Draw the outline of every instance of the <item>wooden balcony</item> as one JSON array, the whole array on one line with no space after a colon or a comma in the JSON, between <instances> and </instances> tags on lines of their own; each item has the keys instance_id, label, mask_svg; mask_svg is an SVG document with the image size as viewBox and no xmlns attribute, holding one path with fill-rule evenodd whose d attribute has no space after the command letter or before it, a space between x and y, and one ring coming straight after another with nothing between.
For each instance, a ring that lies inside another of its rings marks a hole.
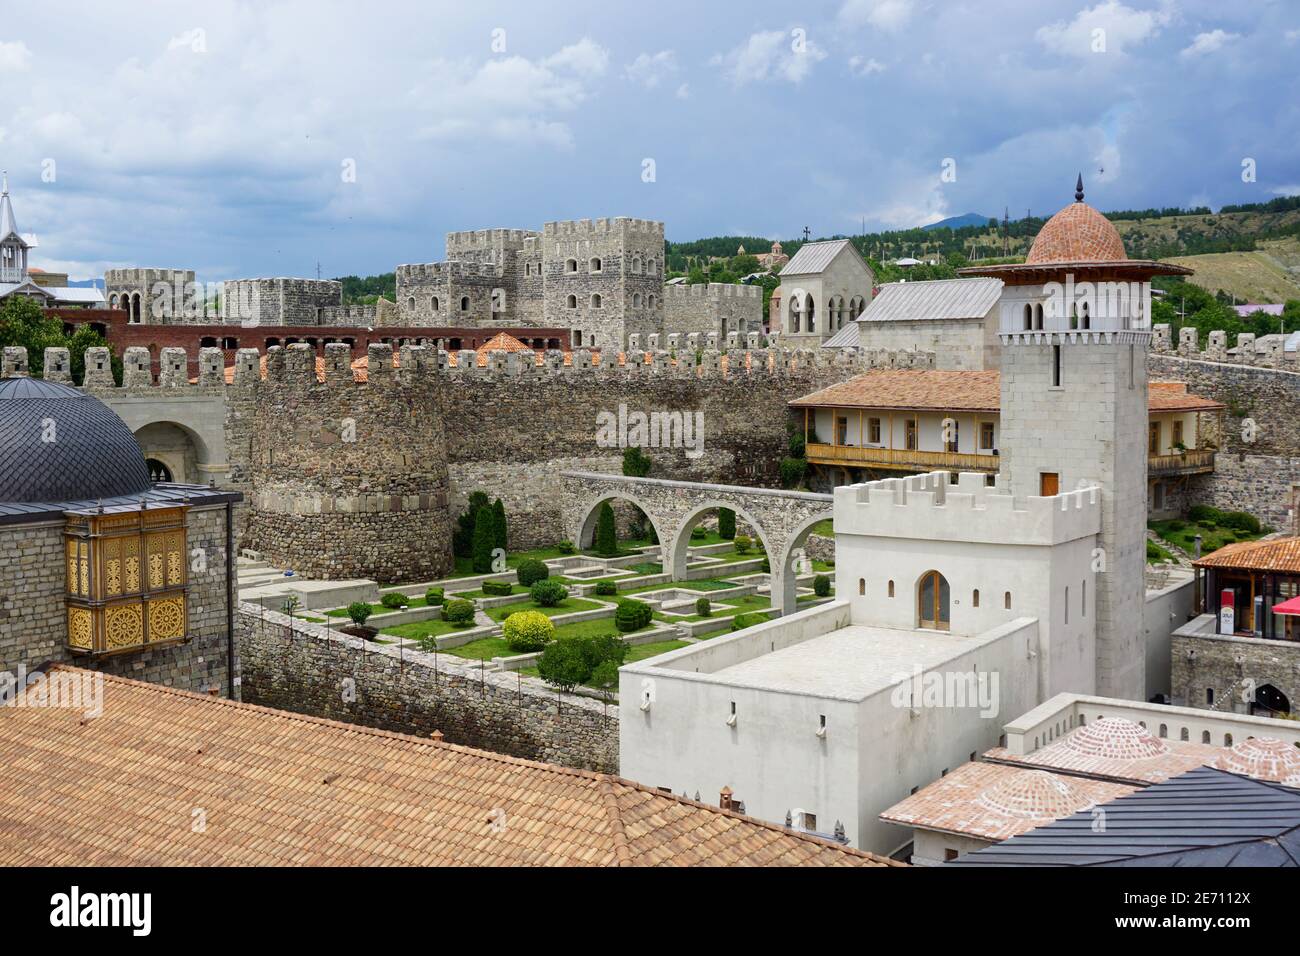
<instances>
[{"instance_id":1,"label":"wooden balcony","mask_svg":"<svg viewBox=\"0 0 1300 956\"><path fill-rule=\"evenodd\" d=\"M971 454L936 451L929 451L808 443L806 447L806 456L809 462L816 464L918 472L941 470L995 473L999 470L999 456L991 454Z\"/></svg>"},{"instance_id":2,"label":"wooden balcony","mask_svg":"<svg viewBox=\"0 0 1300 956\"><path fill-rule=\"evenodd\" d=\"M1209 473L1214 472L1215 449L1193 449L1185 452L1166 455L1149 455L1148 474L1151 477L1165 477Z\"/></svg>"}]
</instances>

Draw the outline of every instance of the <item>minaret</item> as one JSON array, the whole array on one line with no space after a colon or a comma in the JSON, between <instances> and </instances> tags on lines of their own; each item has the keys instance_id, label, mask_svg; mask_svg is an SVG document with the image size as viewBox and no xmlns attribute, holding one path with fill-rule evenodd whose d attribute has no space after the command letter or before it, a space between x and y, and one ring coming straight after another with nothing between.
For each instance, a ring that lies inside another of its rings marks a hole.
<instances>
[{"instance_id":1,"label":"minaret","mask_svg":"<svg viewBox=\"0 0 1300 956\"><path fill-rule=\"evenodd\" d=\"M18 233L8 189L7 170L0 185L0 283L20 283L26 280L28 272L28 252L29 246Z\"/></svg>"},{"instance_id":2,"label":"minaret","mask_svg":"<svg viewBox=\"0 0 1300 956\"><path fill-rule=\"evenodd\" d=\"M1095 588L1095 670L1073 680L1091 686L1052 687L1052 692L1067 690L1140 700L1146 700L1144 630L1148 399L1146 356L1150 341L1150 278L1162 274L1188 274L1190 270L1158 262L1129 260L1116 229L1101 213L1085 203L1081 174L1076 183L1075 200L1051 218L1036 237L1025 263L969 268L962 274L998 277L1005 283L1000 303L1001 379L1001 472L1013 496L1047 496L1095 484L1101 488L1101 527L1090 588Z\"/></svg>"}]
</instances>

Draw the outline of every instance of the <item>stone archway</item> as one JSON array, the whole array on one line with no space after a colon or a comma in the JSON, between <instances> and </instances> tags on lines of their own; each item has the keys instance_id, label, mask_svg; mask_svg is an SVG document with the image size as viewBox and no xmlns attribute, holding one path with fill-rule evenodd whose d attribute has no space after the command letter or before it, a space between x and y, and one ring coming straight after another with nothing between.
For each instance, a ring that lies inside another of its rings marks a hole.
<instances>
[{"instance_id":1,"label":"stone archway","mask_svg":"<svg viewBox=\"0 0 1300 956\"><path fill-rule=\"evenodd\" d=\"M157 467L151 466L151 473L165 474L164 480L193 484L206 482L200 475L199 463L206 462L206 449L201 438L184 426L168 421L156 421L136 429L134 434L147 460L157 463Z\"/></svg>"},{"instance_id":2,"label":"stone archway","mask_svg":"<svg viewBox=\"0 0 1300 956\"><path fill-rule=\"evenodd\" d=\"M600 506L608 502L623 501L640 509L654 529L659 542L660 562L666 571L668 568L665 530L661 525L661 519L656 517L644 501L639 500L635 494L621 491L605 495L592 502L576 523L570 526L573 543L577 551L581 552L593 547Z\"/></svg>"},{"instance_id":3,"label":"stone archway","mask_svg":"<svg viewBox=\"0 0 1300 956\"><path fill-rule=\"evenodd\" d=\"M778 563L780 567L779 578L782 589L782 606L795 608L797 600L797 583L798 569L794 566L795 558L803 549L814 528L823 521L833 517L833 508L828 504L825 513L808 517L791 533L786 542L785 548L778 562L776 556L769 554L770 565L773 569L773 587L775 592ZM774 596L773 603L777 602Z\"/></svg>"}]
</instances>

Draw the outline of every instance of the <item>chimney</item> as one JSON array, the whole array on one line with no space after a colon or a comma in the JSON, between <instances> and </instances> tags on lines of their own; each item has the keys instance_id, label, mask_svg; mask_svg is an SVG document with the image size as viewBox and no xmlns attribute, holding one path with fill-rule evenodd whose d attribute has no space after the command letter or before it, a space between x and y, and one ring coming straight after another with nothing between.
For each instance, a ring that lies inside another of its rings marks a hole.
<instances>
[{"instance_id":1,"label":"chimney","mask_svg":"<svg viewBox=\"0 0 1300 956\"><path fill-rule=\"evenodd\" d=\"M442 742L444 738L443 733L439 730L434 730L431 735L431 739L437 742Z\"/></svg>"},{"instance_id":2,"label":"chimney","mask_svg":"<svg viewBox=\"0 0 1300 956\"><path fill-rule=\"evenodd\" d=\"M731 810L734 808L733 793L732 789L725 785L720 792L720 801L719 806L725 810Z\"/></svg>"}]
</instances>

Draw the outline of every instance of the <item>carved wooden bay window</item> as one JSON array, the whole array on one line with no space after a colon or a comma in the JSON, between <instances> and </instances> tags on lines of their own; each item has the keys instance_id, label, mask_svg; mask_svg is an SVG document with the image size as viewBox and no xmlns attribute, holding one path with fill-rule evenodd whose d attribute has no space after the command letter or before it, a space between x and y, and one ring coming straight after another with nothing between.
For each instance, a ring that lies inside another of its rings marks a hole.
<instances>
[{"instance_id":1,"label":"carved wooden bay window","mask_svg":"<svg viewBox=\"0 0 1300 956\"><path fill-rule=\"evenodd\" d=\"M64 534L67 575L68 648L74 653L102 656L179 643L187 639L187 505L128 510L67 512Z\"/></svg>"}]
</instances>

